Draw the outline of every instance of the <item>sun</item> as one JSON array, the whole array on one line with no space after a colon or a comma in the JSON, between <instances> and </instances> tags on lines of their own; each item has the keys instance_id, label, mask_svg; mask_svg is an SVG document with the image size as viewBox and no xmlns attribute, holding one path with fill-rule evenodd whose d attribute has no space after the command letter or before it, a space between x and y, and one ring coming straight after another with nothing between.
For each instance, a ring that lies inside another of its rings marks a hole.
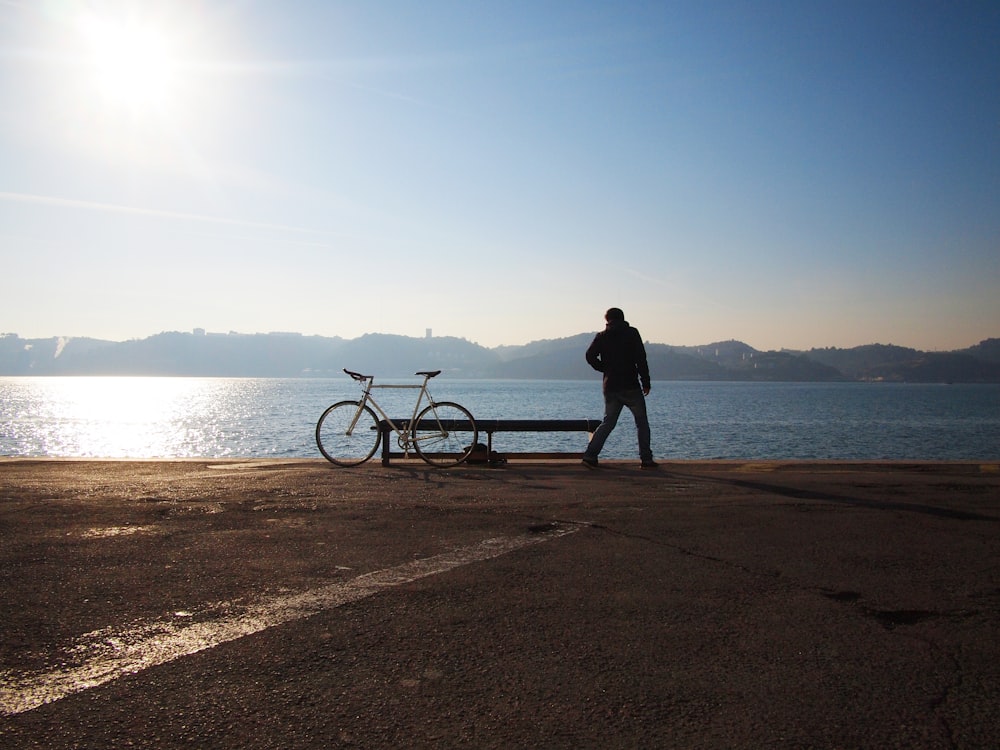
<instances>
[{"instance_id":1,"label":"sun","mask_svg":"<svg viewBox=\"0 0 1000 750\"><path fill-rule=\"evenodd\" d=\"M81 19L79 26L85 54L85 68L93 89L93 95L106 107L124 112L136 117L154 114L166 114L176 104L180 82L179 65L165 30L135 18L118 19L88 16Z\"/></svg>"}]
</instances>

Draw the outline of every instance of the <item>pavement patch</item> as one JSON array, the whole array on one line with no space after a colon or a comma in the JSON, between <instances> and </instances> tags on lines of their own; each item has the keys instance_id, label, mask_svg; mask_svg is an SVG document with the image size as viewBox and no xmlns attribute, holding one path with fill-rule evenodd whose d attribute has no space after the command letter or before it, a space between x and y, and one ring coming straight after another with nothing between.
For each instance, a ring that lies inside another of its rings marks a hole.
<instances>
[{"instance_id":1,"label":"pavement patch","mask_svg":"<svg viewBox=\"0 0 1000 750\"><path fill-rule=\"evenodd\" d=\"M498 557L524 547L560 537L578 531L580 526L557 524L536 525L521 535L492 538L449 552L364 574L347 581L339 581L302 592L274 596L252 605L225 602L211 605L212 616L199 621L194 612L182 611L157 621L107 628L80 637L77 642L60 653L52 655L55 666L51 670L28 673L0 671L0 715L19 714L128 675L271 628L369 597L381 591L469 564Z\"/></svg>"}]
</instances>

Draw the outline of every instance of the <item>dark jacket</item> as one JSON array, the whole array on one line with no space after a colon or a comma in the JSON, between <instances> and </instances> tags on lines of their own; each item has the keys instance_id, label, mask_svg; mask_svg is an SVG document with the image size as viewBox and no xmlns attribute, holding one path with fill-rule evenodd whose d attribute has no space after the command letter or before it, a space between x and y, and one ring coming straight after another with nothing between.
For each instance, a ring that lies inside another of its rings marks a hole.
<instances>
[{"instance_id":1,"label":"dark jacket","mask_svg":"<svg viewBox=\"0 0 1000 750\"><path fill-rule=\"evenodd\" d=\"M625 321L613 321L608 323L604 331L598 333L586 352L586 360L596 370L604 374L603 383L604 391L626 391L650 388L650 377L646 353L641 336L636 328L632 327Z\"/></svg>"}]
</instances>

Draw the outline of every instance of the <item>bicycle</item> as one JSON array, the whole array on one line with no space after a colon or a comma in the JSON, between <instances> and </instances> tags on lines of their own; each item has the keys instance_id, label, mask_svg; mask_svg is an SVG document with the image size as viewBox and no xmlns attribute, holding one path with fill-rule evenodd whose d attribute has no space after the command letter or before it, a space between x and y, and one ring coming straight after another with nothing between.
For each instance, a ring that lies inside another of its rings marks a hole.
<instances>
[{"instance_id":1,"label":"bicycle","mask_svg":"<svg viewBox=\"0 0 1000 750\"><path fill-rule=\"evenodd\" d=\"M318 448L326 459L338 466L357 466L370 459L378 449L382 436L374 409L396 434L399 446L408 457L411 450L429 464L441 467L455 466L466 460L477 444L478 430L471 414L465 407L453 402L435 402L427 388L430 379L440 374L441 370L416 372L425 379L422 384L374 384L374 376L357 373L344 368L344 372L363 386L362 399L337 402L326 409L317 422L315 434ZM412 417L397 426L377 402L371 392L376 389L419 389ZM428 405L421 410L425 398Z\"/></svg>"}]
</instances>

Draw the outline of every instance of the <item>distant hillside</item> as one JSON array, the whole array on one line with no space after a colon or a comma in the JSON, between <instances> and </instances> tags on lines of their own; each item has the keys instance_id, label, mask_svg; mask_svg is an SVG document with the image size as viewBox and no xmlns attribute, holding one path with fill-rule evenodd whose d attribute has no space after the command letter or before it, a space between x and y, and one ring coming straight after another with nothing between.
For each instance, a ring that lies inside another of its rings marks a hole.
<instances>
[{"instance_id":1,"label":"distant hillside","mask_svg":"<svg viewBox=\"0 0 1000 750\"><path fill-rule=\"evenodd\" d=\"M457 337L411 337L374 333L351 339L281 333L259 334L209 334L165 332L144 339L114 342L85 338L22 339L15 334L0 334L0 375L138 375L268 377L340 377L344 368L384 377L406 377L421 369L440 369L457 378L560 379L592 379L599 376L585 363L583 354L595 333L490 349ZM688 348L647 342L647 355L654 380L814 381L967 382L1000 383L1000 339L991 339L957 352L929 353L898 346L875 344L847 349L828 348L805 351L760 351L740 341L724 341Z\"/></svg>"},{"instance_id":2,"label":"distant hillside","mask_svg":"<svg viewBox=\"0 0 1000 750\"><path fill-rule=\"evenodd\" d=\"M680 348L659 344L647 344L647 357L653 379L688 380L701 380L705 381L738 379L733 371L717 362L689 354Z\"/></svg>"},{"instance_id":3,"label":"distant hillside","mask_svg":"<svg viewBox=\"0 0 1000 750\"><path fill-rule=\"evenodd\" d=\"M835 368L851 379L858 380L872 379L872 374L916 360L920 354L917 350L889 345L873 344L847 349L828 348L824 349L812 349L805 353L810 359Z\"/></svg>"},{"instance_id":4,"label":"distant hillside","mask_svg":"<svg viewBox=\"0 0 1000 750\"><path fill-rule=\"evenodd\" d=\"M752 347L742 342L733 340L697 346L672 347L673 350L708 362L712 362L724 368L734 369L742 367L758 352Z\"/></svg>"},{"instance_id":5,"label":"distant hillside","mask_svg":"<svg viewBox=\"0 0 1000 750\"><path fill-rule=\"evenodd\" d=\"M344 368L364 373L392 377L408 376L419 370L440 369L455 377L470 378L493 377L494 368L500 363L500 358L495 352L463 339L448 337L416 338L384 334L367 334L356 339L342 341L328 350L313 374L341 375Z\"/></svg>"},{"instance_id":6,"label":"distant hillside","mask_svg":"<svg viewBox=\"0 0 1000 750\"><path fill-rule=\"evenodd\" d=\"M84 339L52 339L25 341L7 336L0 338L0 373L11 375L129 375L281 377L302 375L313 363L320 361L340 340L292 335L258 334L197 335L189 333L166 332L143 339L117 343Z\"/></svg>"},{"instance_id":7,"label":"distant hillside","mask_svg":"<svg viewBox=\"0 0 1000 750\"><path fill-rule=\"evenodd\" d=\"M1000 364L1000 339L987 339L974 346L956 353L963 354L967 354L978 359Z\"/></svg>"},{"instance_id":8,"label":"distant hillside","mask_svg":"<svg viewBox=\"0 0 1000 750\"><path fill-rule=\"evenodd\" d=\"M574 350L578 352L585 351L594 338L596 332L588 332L560 339L538 340L522 345L508 345L496 347L493 351L505 362L513 360L530 358L539 355L545 355L558 350Z\"/></svg>"},{"instance_id":9,"label":"distant hillside","mask_svg":"<svg viewBox=\"0 0 1000 750\"><path fill-rule=\"evenodd\" d=\"M792 352L761 352L740 341L731 340L694 347L673 347L673 351L682 353L706 363L712 363L720 373L725 373L724 377L692 378L684 379L720 379L766 381L835 381L848 379L837 368Z\"/></svg>"},{"instance_id":10,"label":"distant hillside","mask_svg":"<svg viewBox=\"0 0 1000 750\"><path fill-rule=\"evenodd\" d=\"M592 378L596 374L585 361L583 354L593 339L593 332L563 339L533 342L523 347L503 347L502 360L493 370L495 377L509 379L543 379L574 380Z\"/></svg>"},{"instance_id":11,"label":"distant hillside","mask_svg":"<svg viewBox=\"0 0 1000 750\"><path fill-rule=\"evenodd\" d=\"M876 344L846 349L813 349L806 353L807 357L836 369L852 380L903 382L1000 382L1000 339L990 339L982 342L977 346L960 352L932 353L897 346Z\"/></svg>"},{"instance_id":12,"label":"distant hillside","mask_svg":"<svg viewBox=\"0 0 1000 750\"><path fill-rule=\"evenodd\" d=\"M85 338L73 338L55 337L47 339L24 340L13 334L0 335L0 374L7 375L51 374L75 374L65 371L67 363L72 363L99 351L107 351L116 346L114 342Z\"/></svg>"},{"instance_id":13,"label":"distant hillside","mask_svg":"<svg viewBox=\"0 0 1000 750\"><path fill-rule=\"evenodd\" d=\"M353 340L291 334L201 334L166 332L143 339L117 343L75 339L51 339L27 341L8 335L0 338L0 375L130 375L288 377L343 375L343 368L391 376L411 375L418 369L447 369L465 377L486 377L499 358L487 349L460 339L446 338L419 339L381 334L369 334Z\"/></svg>"}]
</instances>

